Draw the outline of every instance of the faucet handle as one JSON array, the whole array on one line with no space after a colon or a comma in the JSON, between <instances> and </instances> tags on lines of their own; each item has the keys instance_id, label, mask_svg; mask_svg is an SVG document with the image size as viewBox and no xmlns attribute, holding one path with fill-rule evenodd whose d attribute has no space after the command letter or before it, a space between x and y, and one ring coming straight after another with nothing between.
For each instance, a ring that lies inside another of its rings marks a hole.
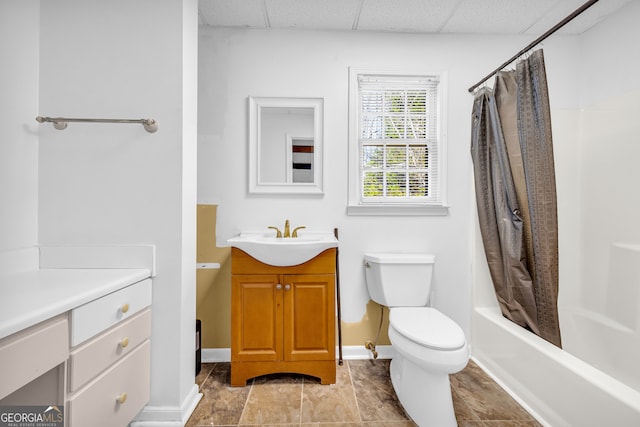
<instances>
[{"instance_id":1,"label":"faucet handle","mask_svg":"<svg viewBox=\"0 0 640 427\"><path fill-rule=\"evenodd\" d=\"M293 230L291 238L297 238L298 236L297 232L301 229L305 229L307 227L303 226L298 226L300 227L297 227Z\"/></svg>"},{"instance_id":2,"label":"faucet handle","mask_svg":"<svg viewBox=\"0 0 640 427\"><path fill-rule=\"evenodd\" d=\"M276 230L276 238L282 238L282 233L277 227L273 226L269 226L266 228Z\"/></svg>"}]
</instances>

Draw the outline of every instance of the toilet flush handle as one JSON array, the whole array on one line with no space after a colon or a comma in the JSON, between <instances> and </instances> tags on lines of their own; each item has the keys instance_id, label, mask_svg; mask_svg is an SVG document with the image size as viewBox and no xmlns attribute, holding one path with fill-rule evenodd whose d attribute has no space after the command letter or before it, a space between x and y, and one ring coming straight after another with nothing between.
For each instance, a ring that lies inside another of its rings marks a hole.
<instances>
[{"instance_id":1,"label":"toilet flush handle","mask_svg":"<svg viewBox=\"0 0 640 427\"><path fill-rule=\"evenodd\" d=\"M371 266L368 261L364 261L364 264L365 268L370 268Z\"/></svg>"}]
</instances>

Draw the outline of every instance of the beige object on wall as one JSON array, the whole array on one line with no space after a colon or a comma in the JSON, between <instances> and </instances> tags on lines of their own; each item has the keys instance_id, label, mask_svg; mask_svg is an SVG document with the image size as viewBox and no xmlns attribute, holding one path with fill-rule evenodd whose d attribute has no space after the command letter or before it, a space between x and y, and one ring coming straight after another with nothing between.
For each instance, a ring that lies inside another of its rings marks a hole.
<instances>
[{"instance_id":1,"label":"beige object on wall","mask_svg":"<svg viewBox=\"0 0 640 427\"><path fill-rule=\"evenodd\" d=\"M197 269L196 274L196 317L202 321L202 330L201 335L203 348L230 348L231 271L230 266L230 247L216 247L216 218L217 206L200 204L197 207L197 242L196 263L216 263L220 264L220 269Z\"/></svg>"}]
</instances>

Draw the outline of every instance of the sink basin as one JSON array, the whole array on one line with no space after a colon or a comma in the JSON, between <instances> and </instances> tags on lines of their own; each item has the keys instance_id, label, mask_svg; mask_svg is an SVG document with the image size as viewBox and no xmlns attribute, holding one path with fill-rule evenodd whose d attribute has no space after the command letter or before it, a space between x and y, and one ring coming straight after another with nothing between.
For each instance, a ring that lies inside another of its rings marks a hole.
<instances>
[{"instance_id":1,"label":"sink basin","mask_svg":"<svg viewBox=\"0 0 640 427\"><path fill-rule=\"evenodd\" d=\"M331 248L338 247L338 241L332 233L318 232L308 231L295 238L276 238L272 233L244 232L239 235L227 240L228 244L245 252L263 263L275 266L291 266L300 264L308 261L327 249Z\"/></svg>"}]
</instances>

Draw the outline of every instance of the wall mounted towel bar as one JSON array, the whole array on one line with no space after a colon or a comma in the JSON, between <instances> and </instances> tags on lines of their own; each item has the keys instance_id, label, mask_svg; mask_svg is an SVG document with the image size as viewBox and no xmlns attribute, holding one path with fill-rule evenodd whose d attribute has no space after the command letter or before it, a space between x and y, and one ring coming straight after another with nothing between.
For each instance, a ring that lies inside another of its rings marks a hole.
<instances>
[{"instance_id":1,"label":"wall mounted towel bar","mask_svg":"<svg viewBox=\"0 0 640 427\"><path fill-rule=\"evenodd\" d=\"M155 118L139 119L106 119L82 118L47 117L39 116L35 118L40 123L51 122L57 130L62 130L66 128L68 122L103 123L131 123L142 124L146 131L150 133L155 133L158 129L158 122Z\"/></svg>"}]
</instances>

